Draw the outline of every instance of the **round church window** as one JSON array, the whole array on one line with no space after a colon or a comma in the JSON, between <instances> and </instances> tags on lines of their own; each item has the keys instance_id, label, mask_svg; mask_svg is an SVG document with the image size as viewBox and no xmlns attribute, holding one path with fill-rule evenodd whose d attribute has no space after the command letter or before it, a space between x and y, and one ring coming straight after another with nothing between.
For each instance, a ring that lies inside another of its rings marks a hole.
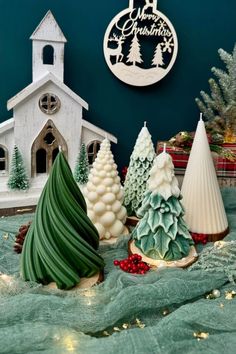
<instances>
[{"instance_id":1,"label":"round church window","mask_svg":"<svg viewBox=\"0 0 236 354\"><path fill-rule=\"evenodd\" d=\"M60 109L61 103L59 99L56 95L50 93L46 93L41 96L39 100L39 106L42 112L43 112L50 115L55 113Z\"/></svg>"}]
</instances>

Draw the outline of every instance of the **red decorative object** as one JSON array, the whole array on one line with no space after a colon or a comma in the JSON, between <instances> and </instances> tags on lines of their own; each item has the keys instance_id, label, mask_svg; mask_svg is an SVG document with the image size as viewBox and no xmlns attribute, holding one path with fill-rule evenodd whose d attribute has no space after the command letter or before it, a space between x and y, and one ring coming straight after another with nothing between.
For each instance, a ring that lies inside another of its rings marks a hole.
<instances>
[{"instance_id":1,"label":"red decorative object","mask_svg":"<svg viewBox=\"0 0 236 354\"><path fill-rule=\"evenodd\" d=\"M125 166L122 168L121 175L122 179L121 177L122 183L124 183L128 169L128 168L129 167Z\"/></svg>"},{"instance_id":2,"label":"red decorative object","mask_svg":"<svg viewBox=\"0 0 236 354\"><path fill-rule=\"evenodd\" d=\"M163 143L167 143L166 150L171 156L173 160L173 163L175 167L175 171L177 175L184 175L188 161L190 151L186 151L181 147L172 146L166 142L159 142L157 146L157 153L161 153L163 150ZM215 153L214 156L214 163L216 167L216 172L218 177L236 177L236 161L231 161L233 160L219 155ZM220 146L225 149L223 151L229 151L229 154L232 153L236 154L236 144L225 143ZM190 147L191 149L191 144Z\"/></svg>"},{"instance_id":3,"label":"red decorative object","mask_svg":"<svg viewBox=\"0 0 236 354\"><path fill-rule=\"evenodd\" d=\"M145 262L142 261L142 257L141 256L137 254L134 254L123 260L114 260L114 262L113 262L115 266L119 266L121 270L122 270L129 273L138 274L144 274L148 271L150 270L150 266Z\"/></svg>"},{"instance_id":4,"label":"red decorative object","mask_svg":"<svg viewBox=\"0 0 236 354\"><path fill-rule=\"evenodd\" d=\"M206 234L201 234L190 232L193 240L195 243L196 244L200 243L205 244L208 242L208 235Z\"/></svg>"}]
</instances>

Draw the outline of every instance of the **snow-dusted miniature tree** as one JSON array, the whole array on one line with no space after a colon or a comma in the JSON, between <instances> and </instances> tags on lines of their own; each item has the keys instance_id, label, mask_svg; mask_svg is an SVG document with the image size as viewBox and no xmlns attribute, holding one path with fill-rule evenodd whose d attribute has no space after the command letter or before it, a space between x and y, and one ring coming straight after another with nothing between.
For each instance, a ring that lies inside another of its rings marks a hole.
<instances>
[{"instance_id":1,"label":"snow-dusted miniature tree","mask_svg":"<svg viewBox=\"0 0 236 354\"><path fill-rule=\"evenodd\" d=\"M163 56L160 42L159 44L157 44L154 55L152 62L152 65L154 65L158 67L159 66L160 66L164 65Z\"/></svg>"},{"instance_id":2,"label":"snow-dusted miniature tree","mask_svg":"<svg viewBox=\"0 0 236 354\"><path fill-rule=\"evenodd\" d=\"M236 44L235 46L232 55L220 48L218 52L221 59L226 66L226 70L219 69L214 67L211 70L218 80L218 83L214 78L209 79L210 91L210 95L203 91L200 92L202 99L196 98L196 102L198 105L200 110L208 121L206 125L207 130L209 130L213 133L220 133L224 138L225 142L236 142L236 66Z\"/></svg>"},{"instance_id":3,"label":"snow-dusted miniature tree","mask_svg":"<svg viewBox=\"0 0 236 354\"><path fill-rule=\"evenodd\" d=\"M89 180L83 192L85 197L88 209L88 215L97 229L101 239L109 239L112 237L119 237L125 230L124 224L126 220L126 208L122 205L123 201L123 192L117 170L117 166L114 162L114 158L111 150L111 146L108 139L104 139L101 144L101 146L93 165L89 175Z\"/></svg>"},{"instance_id":4,"label":"snow-dusted miniature tree","mask_svg":"<svg viewBox=\"0 0 236 354\"><path fill-rule=\"evenodd\" d=\"M82 143L79 154L77 160L74 173L74 177L76 181L77 182L81 185L85 185L88 181L89 169L89 165L87 151L86 147L84 143Z\"/></svg>"},{"instance_id":5,"label":"snow-dusted miniature tree","mask_svg":"<svg viewBox=\"0 0 236 354\"><path fill-rule=\"evenodd\" d=\"M141 57L140 49L140 45L136 34L135 34L132 40L128 56L127 58L128 58L127 62L131 62L134 66L136 62L138 63L142 63L143 61Z\"/></svg>"},{"instance_id":6,"label":"snow-dusted miniature tree","mask_svg":"<svg viewBox=\"0 0 236 354\"><path fill-rule=\"evenodd\" d=\"M148 181L148 188L141 207L138 212L141 219L132 233L132 238L135 242L135 246L139 248L143 254L150 258L169 261L178 260L189 255L190 249L193 244L193 241L188 231L187 225L183 219L184 211L180 201L181 197L177 179L174 175L174 167L171 156L165 152L165 147L163 152L157 156L150 172L150 177Z\"/></svg>"},{"instance_id":7,"label":"snow-dusted miniature tree","mask_svg":"<svg viewBox=\"0 0 236 354\"><path fill-rule=\"evenodd\" d=\"M141 130L136 141L133 152L132 152L128 169L124 185L124 204L127 210L128 216L134 215L135 217L137 211L141 205L143 198L145 192L147 187L147 181L149 177L149 172L153 164L155 156L155 152L150 133L149 132L146 126L146 121L144 126Z\"/></svg>"},{"instance_id":8,"label":"snow-dusted miniature tree","mask_svg":"<svg viewBox=\"0 0 236 354\"><path fill-rule=\"evenodd\" d=\"M23 160L22 156L17 146L15 144L12 157L10 172L10 175L8 181L8 187L13 190L27 190L29 187L29 180Z\"/></svg>"}]
</instances>

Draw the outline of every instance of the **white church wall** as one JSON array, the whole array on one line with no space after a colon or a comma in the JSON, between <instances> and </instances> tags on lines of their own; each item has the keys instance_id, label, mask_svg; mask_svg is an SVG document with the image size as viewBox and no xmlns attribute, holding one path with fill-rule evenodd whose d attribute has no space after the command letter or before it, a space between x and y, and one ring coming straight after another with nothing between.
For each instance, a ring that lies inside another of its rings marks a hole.
<instances>
[{"instance_id":1,"label":"white church wall","mask_svg":"<svg viewBox=\"0 0 236 354\"><path fill-rule=\"evenodd\" d=\"M71 167L74 168L75 163L80 144L81 134L82 106L79 104L57 86L51 82L49 82L41 88L33 95L29 96L29 98L17 105L14 110L15 124L15 137L16 143L22 152L29 173L31 176L31 148L34 141L48 120L51 119L60 133L66 141L68 148L68 161ZM60 98L61 104L59 111L51 115L46 114L41 111L38 103L41 96L46 93L52 93Z\"/></svg>"},{"instance_id":2,"label":"white church wall","mask_svg":"<svg viewBox=\"0 0 236 354\"><path fill-rule=\"evenodd\" d=\"M84 127L82 127L82 137L81 142L85 144L86 146L93 141L96 140L102 141L104 138L104 136L98 134Z\"/></svg>"}]
</instances>

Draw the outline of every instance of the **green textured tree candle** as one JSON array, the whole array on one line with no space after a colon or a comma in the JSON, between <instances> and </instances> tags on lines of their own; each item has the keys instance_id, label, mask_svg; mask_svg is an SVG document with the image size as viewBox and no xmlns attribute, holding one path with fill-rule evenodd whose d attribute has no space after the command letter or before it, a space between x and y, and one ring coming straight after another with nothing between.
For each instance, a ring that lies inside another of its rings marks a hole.
<instances>
[{"instance_id":1,"label":"green textured tree candle","mask_svg":"<svg viewBox=\"0 0 236 354\"><path fill-rule=\"evenodd\" d=\"M34 220L27 234L24 244L21 261L21 272L24 280L40 282L46 284L52 282L56 282L58 288L63 289L69 289L79 283L81 277L91 277L103 269L104 265L104 261L98 254L96 250L99 244L99 236L97 231L87 216L87 210L85 201L74 179L69 166L62 152L60 152L57 157L52 168L50 175L42 193L38 203Z\"/></svg>"},{"instance_id":2,"label":"green textured tree candle","mask_svg":"<svg viewBox=\"0 0 236 354\"><path fill-rule=\"evenodd\" d=\"M164 151L154 159L154 164L150 172L150 177L147 183L148 187L143 200L141 208L137 211L141 219L132 233L132 238L137 248L147 257L158 260L173 261L178 260L189 255L193 241L189 233L188 228L183 218L184 214L184 210L180 201L181 197L177 179L174 175L174 167L171 156L165 152L165 147Z\"/></svg>"}]
</instances>

